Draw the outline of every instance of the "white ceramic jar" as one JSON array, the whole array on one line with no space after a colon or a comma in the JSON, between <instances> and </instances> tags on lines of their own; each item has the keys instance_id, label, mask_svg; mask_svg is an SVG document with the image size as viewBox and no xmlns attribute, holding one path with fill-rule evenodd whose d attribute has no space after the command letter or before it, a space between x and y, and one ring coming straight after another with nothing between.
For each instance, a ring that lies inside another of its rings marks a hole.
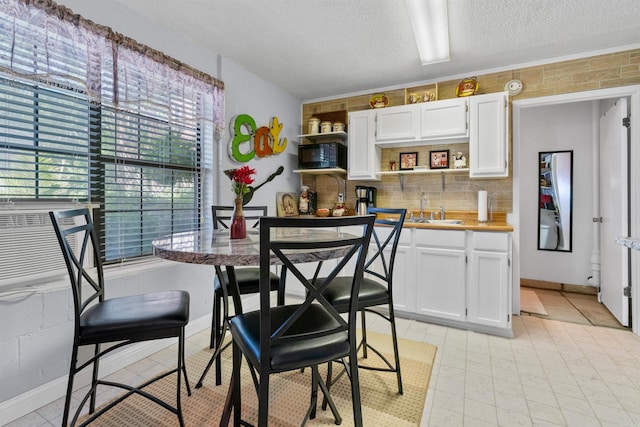
<instances>
[{"instance_id":1,"label":"white ceramic jar","mask_svg":"<svg viewBox=\"0 0 640 427\"><path fill-rule=\"evenodd\" d=\"M330 133L332 130L332 122L328 121L322 121L320 125L321 129L321 133Z\"/></svg>"},{"instance_id":2,"label":"white ceramic jar","mask_svg":"<svg viewBox=\"0 0 640 427\"><path fill-rule=\"evenodd\" d=\"M320 125L320 119L319 119L315 117L311 117L309 120L309 128L308 133L311 134L315 134L319 133Z\"/></svg>"},{"instance_id":3,"label":"white ceramic jar","mask_svg":"<svg viewBox=\"0 0 640 427\"><path fill-rule=\"evenodd\" d=\"M334 122L333 125L333 132L343 132L344 130L344 123L340 122Z\"/></svg>"}]
</instances>

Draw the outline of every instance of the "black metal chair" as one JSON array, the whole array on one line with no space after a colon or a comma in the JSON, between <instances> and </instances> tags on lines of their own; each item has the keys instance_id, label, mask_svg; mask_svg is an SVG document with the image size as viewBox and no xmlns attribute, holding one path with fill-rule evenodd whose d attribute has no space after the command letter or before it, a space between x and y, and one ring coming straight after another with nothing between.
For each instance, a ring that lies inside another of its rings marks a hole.
<instances>
[{"instance_id":1,"label":"black metal chair","mask_svg":"<svg viewBox=\"0 0 640 427\"><path fill-rule=\"evenodd\" d=\"M222 309L224 295L221 286L221 281L228 287L229 281L227 272L218 268L214 281L214 288L210 348L217 348L223 336L222 330L225 326ZM234 269L240 295L259 293L259 267L243 267ZM212 205L213 226L216 230L221 228L228 229L230 225L234 208L233 206ZM245 220L252 224L252 228L258 227L260 218L267 215L267 206L243 206ZM279 291L278 300L282 305L284 302L284 288L280 284L280 278L276 273L271 273L271 291ZM221 385L221 361L220 352L215 359L216 385ZM195 388L200 388L211 366L212 360L203 372Z\"/></svg>"},{"instance_id":2,"label":"black metal chair","mask_svg":"<svg viewBox=\"0 0 640 427\"><path fill-rule=\"evenodd\" d=\"M406 215L406 209L376 208L369 208L367 213L376 215L375 225L371 242L372 247L368 252L364 270L366 274L362 281L358 297L358 309L361 313L362 339L357 349L362 348L364 358L367 358L369 349L378 355L386 364L387 368L370 367L359 363L360 368L381 371L395 372L397 377L399 395L403 393L393 302L393 275L395 258L400 235ZM394 352L395 364L391 364L382 354L367 342L365 312L375 313L390 323ZM344 313L348 311L351 294L351 277L338 277L323 292L324 297L340 312ZM332 381L331 377L332 373L331 364L329 364L327 384L331 388ZM386 305L388 310L386 314L382 311L371 309Z\"/></svg>"},{"instance_id":3,"label":"black metal chair","mask_svg":"<svg viewBox=\"0 0 640 427\"><path fill-rule=\"evenodd\" d=\"M77 209L60 212L49 212L69 274L74 304L74 337L62 425L67 426L75 375L88 366L93 365L92 381L88 391L82 400L70 424L74 426L84 405L90 400L90 417L80 425L86 425L131 395L137 394L147 398L177 415L180 426L184 425L181 404L181 377L184 372L187 393L191 394L184 362L184 349L185 329L189 316L189 294L184 291L165 291L107 299L105 295L105 286L102 265L98 250L100 246L89 209ZM167 338L178 338L177 367L161 374L139 386L134 386L99 379L99 360L107 354L129 344ZM144 387L172 374L177 374L176 401L175 407L145 391ZM95 405L98 384L128 390L123 395L96 412ZM78 362L78 347L94 345L94 354L85 362ZM101 349L101 344L114 343L106 349ZM91 268L90 261L94 264Z\"/></svg>"},{"instance_id":4,"label":"black metal chair","mask_svg":"<svg viewBox=\"0 0 640 427\"><path fill-rule=\"evenodd\" d=\"M363 273L365 255L372 232L374 215L321 219L265 217L260 220L260 310L236 315L229 320L229 327L233 340L233 361L232 390L235 426L247 423L242 420L242 408L240 384L240 367L243 356L247 360L258 395L258 426L268 426L268 416L270 375L311 366L312 378L311 404L303 422L316 416L317 388L321 388L331 407L337 424L341 422L340 416L318 372L318 365L340 358L348 357L348 361L355 426L362 426L362 418L357 361L355 320L357 311L356 301ZM307 290L304 302L293 305L272 305L269 288L270 279L269 272L273 255L292 274L301 281ZM340 259L333 271L323 280L308 280L291 260L294 251L311 252L307 260L312 261L319 259L319 253L326 250L339 250ZM354 304L349 304L346 319L330 304L323 298L323 291L338 275L349 273ZM334 236L322 239L322 228L356 226L361 228L360 234L348 236L343 240L335 240ZM287 239L287 230L291 228L309 229L309 238L299 238Z\"/></svg>"}]
</instances>

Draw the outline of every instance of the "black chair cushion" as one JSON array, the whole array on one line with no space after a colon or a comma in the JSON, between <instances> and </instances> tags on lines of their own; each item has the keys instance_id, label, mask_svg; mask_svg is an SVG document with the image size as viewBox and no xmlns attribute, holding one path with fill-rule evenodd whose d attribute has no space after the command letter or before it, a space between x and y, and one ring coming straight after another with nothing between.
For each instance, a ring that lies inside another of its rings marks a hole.
<instances>
[{"instance_id":1,"label":"black chair cushion","mask_svg":"<svg viewBox=\"0 0 640 427\"><path fill-rule=\"evenodd\" d=\"M80 345L129 340L134 341L139 341L179 336L180 330L188 323L189 315L189 294L185 291L164 291L109 299L90 307L81 315L79 335Z\"/></svg>"},{"instance_id":2,"label":"black chair cushion","mask_svg":"<svg viewBox=\"0 0 640 427\"><path fill-rule=\"evenodd\" d=\"M358 303L358 310L373 306L388 304L389 300L389 293L386 285L369 278L363 278L359 292ZM331 305L333 305L339 312L343 313L348 311L352 281L352 277L336 277L328 287L323 291L323 295Z\"/></svg>"},{"instance_id":3,"label":"black chair cushion","mask_svg":"<svg viewBox=\"0 0 640 427\"><path fill-rule=\"evenodd\" d=\"M259 293L259 279L260 271L258 267L243 267L241 268L236 268L235 272L239 290L242 295L246 294ZM272 272L270 274L271 290L275 291L279 289L279 276ZM217 275L216 276L214 286L214 292L217 294L222 294L222 290ZM227 286L229 282L227 272L223 270L222 274L224 282Z\"/></svg>"},{"instance_id":4,"label":"black chair cushion","mask_svg":"<svg viewBox=\"0 0 640 427\"><path fill-rule=\"evenodd\" d=\"M283 341L271 347L271 371L286 371L316 364L344 356L349 352L348 332L344 331L317 338L299 340ZM230 326L235 341L251 363L257 366L260 356L260 341L259 337L260 311L254 311L233 317L230 321ZM331 329L338 326L336 319L331 316L324 307L318 304L313 304L284 335L294 335ZM272 325L279 325L295 311L298 305L277 306L271 309Z\"/></svg>"}]
</instances>

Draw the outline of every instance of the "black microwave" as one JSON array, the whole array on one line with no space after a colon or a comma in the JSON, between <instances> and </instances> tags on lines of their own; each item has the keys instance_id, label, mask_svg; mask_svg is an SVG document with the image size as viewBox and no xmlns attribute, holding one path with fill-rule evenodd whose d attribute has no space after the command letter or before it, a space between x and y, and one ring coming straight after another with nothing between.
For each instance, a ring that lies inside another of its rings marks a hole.
<instances>
[{"instance_id":1,"label":"black microwave","mask_svg":"<svg viewBox=\"0 0 640 427\"><path fill-rule=\"evenodd\" d=\"M339 142L323 142L325 143L304 144L298 146L298 169L315 169L338 168L346 169L347 159L346 146Z\"/></svg>"}]
</instances>

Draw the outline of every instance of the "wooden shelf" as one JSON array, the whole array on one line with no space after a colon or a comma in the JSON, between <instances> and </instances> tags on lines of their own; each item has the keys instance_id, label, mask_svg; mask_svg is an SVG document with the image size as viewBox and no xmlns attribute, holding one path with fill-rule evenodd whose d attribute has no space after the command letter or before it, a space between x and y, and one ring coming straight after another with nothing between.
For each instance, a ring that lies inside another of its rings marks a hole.
<instances>
[{"instance_id":1,"label":"wooden shelf","mask_svg":"<svg viewBox=\"0 0 640 427\"><path fill-rule=\"evenodd\" d=\"M293 170L294 173L306 174L315 175L346 175L347 171L341 168L326 168L324 169L301 169Z\"/></svg>"},{"instance_id":2,"label":"wooden shelf","mask_svg":"<svg viewBox=\"0 0 640 427\"><path fill-rule=\"evenodd\" d=\"M469 172L469 168L462 168L458 169L431 169L409 170L387 171L381 171L376 174L383 175L399 175L422 174L427 174L446 173Z\"/></svg>"},{"instance_id":3,"label":"wooden shelf","mask_svg":"<svg viewBox=\"0 0 640 427\"><path fill-rule=\"evenodd\" d=\"M298 138L303 138L313 142L335 141L338 140L344 142L347 140L348 136L347 132L341 131L343 132L332 132L312 134L306 134L298 135Z\"/></svg>"}]
</instances>

